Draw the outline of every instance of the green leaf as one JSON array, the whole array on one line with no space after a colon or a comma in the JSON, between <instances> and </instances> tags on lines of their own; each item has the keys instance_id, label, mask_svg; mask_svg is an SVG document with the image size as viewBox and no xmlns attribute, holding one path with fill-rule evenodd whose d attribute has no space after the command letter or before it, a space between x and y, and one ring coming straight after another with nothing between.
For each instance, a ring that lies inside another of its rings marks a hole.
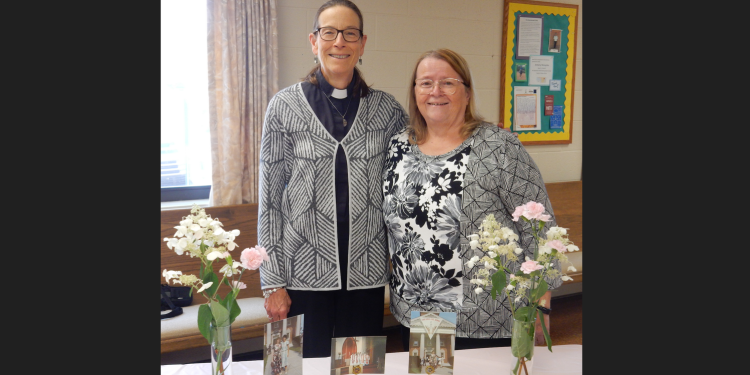
<instances>
[{"instance_id":1,"label":"green leaf","mask_svg":"<svg viewBox=\"0 0 750 375\"><path fill-rule=\"evenodd\" d=\"M537 310L538 314L538 318L541 324L543 331L546 343L549 351L552 352L551 346L552 346L551 338L550 337L545 324L544 323L544 318L541 311Z\"/></svg>"},{"instance_id":2,"label":"green leaf","mask_svg":"<svg viewBox=\"0 0 750 375\"><path fill-rule=\"evenodd\" d=\"M517 358L523 357L527 357L531 354L531 349L533 346L533 340L531 335L524 329L518 329L517 331L515 326L512 334L511 345L512 355Z\"/></svg>"},{"instance_id":3,"label":"green leaf","mask_svg":"<svg viewBox=\"0 0 750 375\"><path fill-rule=\"evenodd\" d=\"M497 288L497 294L502 296L502 291L506 286L506 276L504 271L500 270L491 275L491 279L493 286L492 290L493 292L493 298L496 298L495 291Z\"/></svg>"},{"instance_id":4,"label":"green leaf","mask_svg":"<svg viewBox=\"0 0 750 375\"><path fill-rule=\"evenodd\" d=\"M528 306L524 306L517 309L514 316L515 319L520 321L527 322L529 321L529 312L531 311L532 307Z\"/></svg>"},{"instance_id":5,"label":"green leaf","mask_svg":"<svg viewBox=\"0 0 750 375\"><path fill-rule=\"evenodd\" d=\"M531 301L535 302L535 303L539 301L540 298L546 293L548 289L548 285L546 281L542 278L541 281L536 289L532 292L531 297Z\"/></svg>"},{"instance_id":6,"label":"green leaf","mask_svg":"<svg viewBox=\"0 0 750 375\"><path fill-rule=\"evenodd\" d=\"M198 317L198 327L200 332L204 337L210 344L210 323L213 318L211 311L208 305L204 304L199 306Z\"/></svg>"},{"instance_id":7,"label":"green leaf","mask_svg":"<svg viewBox=\"0 0 750 375\"><path fill-rule=\"evenodd\" d=\"M214 301L212 301L210 306L214 319L219 327L225 326L229 324L229 313L225 307L221 305L221 303Z\"/></svg>"},{"instance_id":8,"label":"green leaf","mask_svg":"<svg viewBox=\"0 0 750 375\"><path fill-rule=\"evenodd\" d=\"M229 322L229 324L231 324L235 321L236 317L240 315L241 311L241 309L236 301L233 296L232 301L232 307L230 311Z\"/></svg>"},{"instance_id":9,"label":"green leaf","mask_svg":"<svg viewBox=\"0 0 750 375\"><path fill-rule=\"evenodd\" d=\"M216 290L218 289L219 285L219 281L218 276L214 273L212 272L211 268L206 267L206 273L202 279L203 283L213 282L213 283L210 287L206 289L206 291L209 296L213 296Z\"/></svg>"},{"instance_id":10,"label":"green leaf","mask_svg":"<svg viewBox=\"0 0 750 375\"><path fill-rule=\"evenodd\" d=\"M223 281L223 283L231 288L231 283L230 285L229 280L228 278L224 278Z\"/></svg>"}]
</instances>

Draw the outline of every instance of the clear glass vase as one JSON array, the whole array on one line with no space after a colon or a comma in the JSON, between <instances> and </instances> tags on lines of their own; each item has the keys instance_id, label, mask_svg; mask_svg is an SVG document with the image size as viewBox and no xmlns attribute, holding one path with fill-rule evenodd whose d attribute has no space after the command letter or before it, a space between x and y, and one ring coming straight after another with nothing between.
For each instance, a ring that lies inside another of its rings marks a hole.
<instances>
[{"instance_id":1,"label":"clear glass vase","mask_svg":"<svg viewBox=\"0 0 750 375\"><path fill-rule=\"evenodd\" d=\"M515 359L514 366L511 370L511 375L531 375L532 361L534 352L535 330L536 317L530 321L523 321L513 318L513 323L511 343L511 353Z\"/></svg>"},{"instance_id":2,"label":"clear glass vase","mask_svg":"<svg viewBox=\"0 0 750 375\"><path fill-rule=\"evenodd\" d=\"M231 365L232 359L231 325L223 326L215 326L212 321L210 325L211 359L212 371L212 375L232 375L232 370Z\"/></svg>"}]
</instances>

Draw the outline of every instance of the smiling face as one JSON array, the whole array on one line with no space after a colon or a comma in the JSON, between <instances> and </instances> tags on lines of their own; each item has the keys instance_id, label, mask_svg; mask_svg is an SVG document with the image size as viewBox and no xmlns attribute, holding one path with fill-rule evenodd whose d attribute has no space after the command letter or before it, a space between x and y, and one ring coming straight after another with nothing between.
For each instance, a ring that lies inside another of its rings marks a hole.
<instances>
[{"instance_id":1,"label":"smiling face","mask_svg":"<svg viewBox=\"0 0 750 375\"><path fill-rule=\"evenodd\" d=\"M309 37L312 47L312 52L319 57L322 74L335 88L344 89L351 80L356 63L363 54L367 36L363 35L357 42L348 42L344 40L343 34L339 33L334 41L326 41L321 39L317 33L311 33ZM320 13L318 20L318 27L331 27L341 31L350 28L360 29L360 19L352 9L344 6L334 6Z\"/></svg>"},{"instance_id":2,"label":"smiling face","mask_svg":"<svg viewBox=\"0 0 750 375\"><path fill-rule=\"evenodd\" d=\"M467 89L463 84L459 84L455 93L451 95L446 94L440 91L436 84L429 94L420 94L419 90L416 86L413 88L416 99L417 106L428 127L436 125L459 126L463 125L465 117L465 113L469 100L469 93ZM449 63L444 60L429 57L422 60L419 64L416 71L416 79L430 79L435 82L445 78L454 78L463 81L462 77L453 69Z\"/></svg>"}]
</instances>

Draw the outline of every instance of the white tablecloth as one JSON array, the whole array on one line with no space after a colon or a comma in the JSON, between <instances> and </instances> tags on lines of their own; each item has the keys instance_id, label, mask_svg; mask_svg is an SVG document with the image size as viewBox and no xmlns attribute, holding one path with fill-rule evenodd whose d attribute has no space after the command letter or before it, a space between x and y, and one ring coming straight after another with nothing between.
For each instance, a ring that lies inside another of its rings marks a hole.
<instances>
[{"instance_id":1,"label":"white tablecloth","mask_svg":"<svg viewBox=\"0 0 750 375\"><path fill-rule=\"evenodd\" d=\"M515 363L508 347L459 350L455 352L454 367L453 375L509 374L511 368ZM534 353L533 366L531 367L532 375L582 375L582 345L561 345L552 347L553 352L549 352L546 347L536 347ZM200 363L202 364L168 365L161 366L161 375L211 375L211 363ZM408 352L386 353L385 374L396 375L407 375ZM303 375L331 375L331 359L327 358L309 358L303 360ZM263 375L263 361L244 361L232 363L233 375Z\"/></svg>"}]
</instances>

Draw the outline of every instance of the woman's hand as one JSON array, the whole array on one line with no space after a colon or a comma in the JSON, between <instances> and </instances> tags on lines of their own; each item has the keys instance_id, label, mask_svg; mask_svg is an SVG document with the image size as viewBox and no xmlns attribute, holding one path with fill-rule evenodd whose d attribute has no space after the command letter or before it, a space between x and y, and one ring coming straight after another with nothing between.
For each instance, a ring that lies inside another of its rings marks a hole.
<instances>
[{"instance_id":1,"label":"woman's hand","mask_svg":"<svg viewBox=\"0 0 750 375\"><path fill-rule=\"evenodd\" d=\"M274 292L265 300L264 305L270 322L286 319L292 302L285 288L281 288Z\"/></svg>"}]
</instances>

